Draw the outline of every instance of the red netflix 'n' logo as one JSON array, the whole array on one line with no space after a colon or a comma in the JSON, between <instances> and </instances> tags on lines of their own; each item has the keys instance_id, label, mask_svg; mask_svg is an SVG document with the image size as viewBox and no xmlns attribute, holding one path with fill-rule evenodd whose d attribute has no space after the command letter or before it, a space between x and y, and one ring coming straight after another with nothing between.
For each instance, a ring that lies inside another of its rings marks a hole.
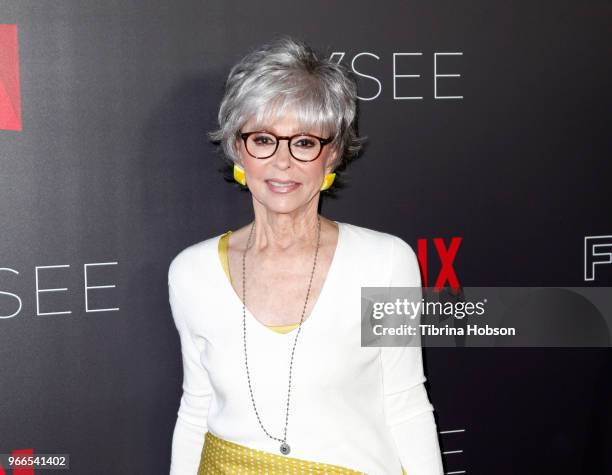
<instances>
[{"instance_id":1,"label":"red netflix 'n' logo","mask_svg":"<svg viewBox=\"0 0 612 475\"><path fill-rule=\"evenodd\" d=\"M34 475L34 469L31 467L23 467L19 468L15 467L12 472L13 475ZM34 451L32 447L27 449L20 449L11 451L11 455L16 457L19 456L24 456L33 455ZM8 475L3 468L0 463L0 475Z\"/></svg>"},{"instance_id":2,"label":"red netflix 'n' logo","mask_svg":"<svg viewBox=\"0 0 612 475\"><path fill-rule=\"evenodd\" d=\"M460 290L460 284L453 265L459 246L462 240L462 237L452 237L448 248L447 249L442 238L434 238L433 242L439 258L441 267L434 285L435 290L443 289L447 280L453 290ZM423 279L422 287L429 287L427 244L427 239L419 239L417 245L417 253Z\"/></svg>"},{"instance_id":3,"label":"red netflix 'n' logo","mask_svg":"<svg viewBox=\"0 0 612 475\"><path fill-rule=\"evenodd\" d=\"M18 131L22 131L20 86L18 47L17 24L0 24L0 129Z\"/></svg>"}]
</instances>

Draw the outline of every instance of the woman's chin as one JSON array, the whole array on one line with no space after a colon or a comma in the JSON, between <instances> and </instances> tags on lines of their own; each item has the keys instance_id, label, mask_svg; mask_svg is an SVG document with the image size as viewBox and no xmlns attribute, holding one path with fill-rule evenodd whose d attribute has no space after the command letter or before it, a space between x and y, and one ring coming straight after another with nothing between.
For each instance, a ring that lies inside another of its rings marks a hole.
<instances>
[{"instance_id":1,"label":"woman's chin","mask_svg":"<svg viewBox=\"0 0 612 475\"><path fill-rule=\"evenodd\" d=\"M305 206L309 200L307 196L305 196L292 193L279 195L267 192L255 198L260 203L269 211L277 213L289 213Z\"/></svg>"},{"instance_id":2,"label":"woman's chin","mask_svg":"<svg viewBox=\"0 0 612 475\"><path fill-rule=\"evenodd\" d=\"M305 203L292 200L283 200L280 203L279 200L267 200L262 202L267 210L272 212L281 214L290 213L303 206Z\"/></svg>"}]
</instances>

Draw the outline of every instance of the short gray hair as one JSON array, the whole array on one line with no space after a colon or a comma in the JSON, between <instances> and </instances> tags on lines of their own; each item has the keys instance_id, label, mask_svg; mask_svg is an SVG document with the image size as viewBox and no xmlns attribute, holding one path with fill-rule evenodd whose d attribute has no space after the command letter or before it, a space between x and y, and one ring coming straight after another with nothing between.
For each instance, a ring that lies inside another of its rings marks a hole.
<instances>
[{"instance_id":1,"label":"short gray hair","mask_svg":"<svg viewBox=\"0 0 612 475\"><path fill-rule=\"evenodd\" d=\"M352 74L345 66L318 56L313 49L301 41L283 36L249 53L232 68L225 83L225 90L218 114L219 128L207 134L215 143L221 144L225 156L237 164L240 160L235 145L240 128L249 120L254 118L256 127L262 126L264 120L281 116L287 107L294 108L299 124L306 128L319 128L326 138L333 133L332 146L338 151L336 166L358 155L365 138L358 136L356 123L357 115L357 86Z\"/></svg>"}]
</instances>

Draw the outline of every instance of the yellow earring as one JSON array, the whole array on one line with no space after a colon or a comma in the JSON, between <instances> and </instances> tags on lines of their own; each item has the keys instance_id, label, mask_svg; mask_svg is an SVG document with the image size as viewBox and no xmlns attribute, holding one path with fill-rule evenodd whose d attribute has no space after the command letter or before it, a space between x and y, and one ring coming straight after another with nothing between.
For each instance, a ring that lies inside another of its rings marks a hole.
<instances>
[{"instance_id":1,"label":"yellow earring","mask_svg":"<svg viewBox=\"0 0 612 475\"><path fill-rule=\"evenodd\" d=\"M331 174L326 174L323 182L320 189L321 191L329 189L333 183L336 175L335 173L329 173Z\"/></svg>"},{"instance_id":2,"label":"yellow earring","mask_svg":"<svg viewBox=\"0 0 612 475\"><path fill-rule=\"evenodd\" d=\"M233 171L233 176L235 180L239 183L244 186L246 186L246 176L243 168L236 164L234 164Z\"/></svg>"}]
</instances>

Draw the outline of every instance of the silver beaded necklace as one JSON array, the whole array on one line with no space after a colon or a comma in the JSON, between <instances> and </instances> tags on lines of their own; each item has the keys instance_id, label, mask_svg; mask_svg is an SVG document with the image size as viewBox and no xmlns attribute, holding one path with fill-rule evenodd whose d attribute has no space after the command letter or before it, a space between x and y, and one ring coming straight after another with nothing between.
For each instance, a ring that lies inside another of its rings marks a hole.
<instances>
[{"instance_id":1,"label":"silver beaded necklace","mask_svg":"<svg viewBox=\"0 0 612 475\"><path fill-rule=\"evenodd\" d=\"M290 453L290 445L286 442L287 436L287 430L289 414L291 383L293 358L298 337L301 329L309 297L312 282L316 266L318 253L320 245L320 240L321 222L319 214L317 217L317 244L305 302L297 332L295 337L291 354L288 383L286 413L284 430L282 439L273 436L266 430L261 421L255 402L252 389L248 364L246 334L246 267L245 263L247 250L250 248L251 240L255 226L255 220L252 224L246 247L243 253L242 262L242 279L243 323L243 340L246 372L250 395L253 407L260 426L264 432L269 438L281 442L280 449L281 454L286 455Z\"/></svg>"}]
</instances>

